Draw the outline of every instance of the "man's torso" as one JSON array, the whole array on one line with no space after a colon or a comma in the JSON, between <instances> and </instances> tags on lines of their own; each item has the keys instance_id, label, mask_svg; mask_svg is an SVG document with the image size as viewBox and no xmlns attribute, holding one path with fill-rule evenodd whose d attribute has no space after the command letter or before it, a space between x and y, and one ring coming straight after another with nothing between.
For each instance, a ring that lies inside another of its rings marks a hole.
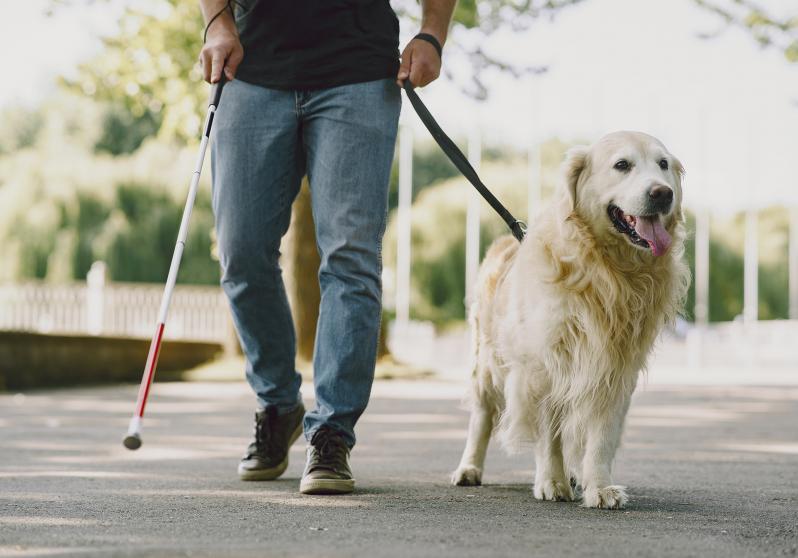
<instances>
[{"instance_id":1,"label":"man's torso","mask_svg":"<svg viewBox=\"0 0 798 558\"><path fill-rule=\"evenodd\" d=\"M238 0L236 11L236 21L244 51L244 59L235 77L251 83L277 89L311 90L392 77L396 75L398 68L398 43L399 23L387 0Z\"/></svg>"}]
</instances>

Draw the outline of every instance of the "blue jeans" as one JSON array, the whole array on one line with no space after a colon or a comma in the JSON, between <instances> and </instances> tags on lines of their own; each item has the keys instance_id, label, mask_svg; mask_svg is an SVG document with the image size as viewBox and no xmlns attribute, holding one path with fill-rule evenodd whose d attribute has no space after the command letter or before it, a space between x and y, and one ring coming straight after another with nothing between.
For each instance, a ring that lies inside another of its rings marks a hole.
<instances>
[{"instance_id":1,"label":"blue jeans","mask_svg":"<svg viewBox=\"0 0 798 558\"><path fill-rule=\"evenodd\" d=\"M351 447L355 444L354 425L367 406L372 386L381 314L381 244L386 222L388 186L401 102L400 91L391 78L312 91L278 91L236 80L225 85L212 130L213 203L223 286L247 362L246 376L262 407L275 406L281 414L294 409L300 400L301 378L295 368L295 331L279 264L281 238L288 230L292 205L304 175L308 174L320 262L319 276L321 299L313 362L316 407L305 415L304 429L307 440L324 424L342 433Z\"/></svg>"}]
</instances>

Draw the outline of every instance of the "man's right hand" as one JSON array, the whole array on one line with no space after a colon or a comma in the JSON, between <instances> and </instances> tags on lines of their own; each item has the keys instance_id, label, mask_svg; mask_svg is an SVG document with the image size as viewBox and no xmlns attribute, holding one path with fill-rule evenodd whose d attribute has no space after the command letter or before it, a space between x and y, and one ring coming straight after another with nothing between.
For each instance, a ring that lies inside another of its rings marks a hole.
<instances>
[{"instance_id":1,"label":"man's right hand","mask_svg":"<svg viewBox=\"0 0 798 558\"><path fill-rule=\"evenodd\" d=\"M233 80L237 69L243 58L244 53L233 18L227 11L212 22L207 34L207 39L200 54L200 60L205 81L212 83L218 82L221 76L221 71L225 72L227 80Z\"/></svg>"}]
</instances>

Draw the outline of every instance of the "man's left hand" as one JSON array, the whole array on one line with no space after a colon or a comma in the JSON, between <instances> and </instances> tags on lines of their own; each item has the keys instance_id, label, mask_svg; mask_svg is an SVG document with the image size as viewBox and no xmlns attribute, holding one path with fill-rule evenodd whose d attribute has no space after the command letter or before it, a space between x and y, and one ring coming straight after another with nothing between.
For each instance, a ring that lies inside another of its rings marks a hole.
<instances>
[{"instance_id":1,"label":"man's left hand","mask_svg":"<svg viewBox=\"0 0 798 558\"><path fill-rule=\"evenodd\" d=\"M401 58L401 63L397 77L397 84L402 88L404 80L409 78L410 82L416 87L422 87L437 79L440 73L441 65L441 59L435 47L428 42L420 39L413 39L408 43L403 52Z\"/></svg>"}]
</instances>

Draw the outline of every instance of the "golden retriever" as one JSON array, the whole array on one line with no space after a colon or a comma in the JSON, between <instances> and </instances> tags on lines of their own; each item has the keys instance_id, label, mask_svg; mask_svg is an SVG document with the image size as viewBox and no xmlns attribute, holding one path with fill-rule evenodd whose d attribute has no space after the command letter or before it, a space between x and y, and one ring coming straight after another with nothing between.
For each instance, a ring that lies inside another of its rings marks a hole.
<instances>
[{"instance_id":1,"label":"golden retriever","mask_svg":"<svg viewBox=\"0 0 798 558\"><path fill-rule=\"evenodd\" d=\"M584 507L622 508L628 500L624 487L613 484L611 470L632 393L659 331L681 310L690 281L689 270L683 258L685 236L681 206L683 165L656 138L639 132L617 132L606 135L590 147L578 147L567 152L562 181L551 204L540 212L522 244L509 236L498 239L488 251L481 266L475 298L470 310L475 360L470 397L471 414L465 451L451 481L457 485L480 485L488 442L494 430L505 448L511 451L533 441L536 461L534 497L541 500L571 501L577 498L580 487Z\"/></svg>"}]
</instances>

